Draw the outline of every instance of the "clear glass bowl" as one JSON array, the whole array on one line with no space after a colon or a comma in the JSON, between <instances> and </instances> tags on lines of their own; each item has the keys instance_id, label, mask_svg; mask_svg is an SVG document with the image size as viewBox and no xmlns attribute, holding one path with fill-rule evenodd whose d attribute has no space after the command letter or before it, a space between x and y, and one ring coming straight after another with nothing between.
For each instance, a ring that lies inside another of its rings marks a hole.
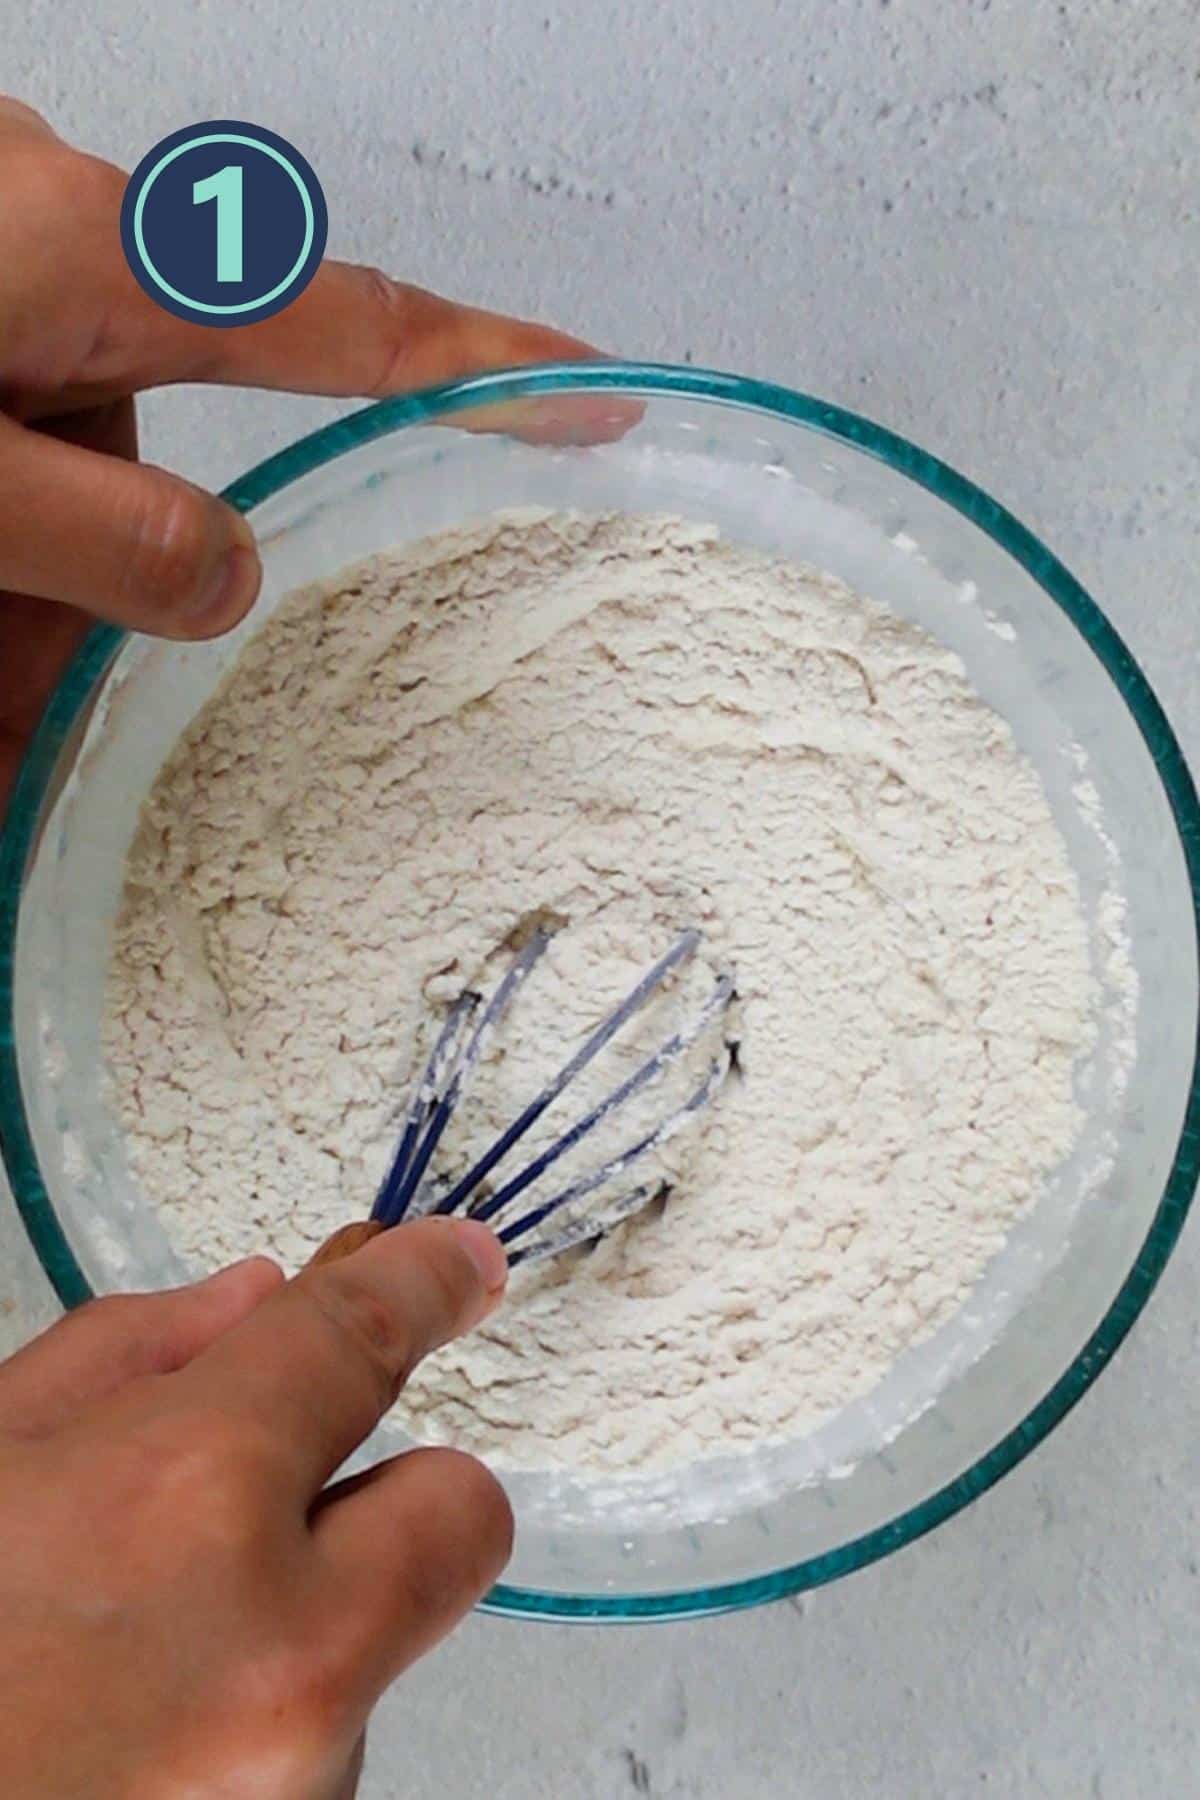
<instances>
[{"instance_id":1,"label":"clear glass bowl","mask_svg":"<svg viewBox=\"0 0 1200 1800\"><path fill-rule=\"evenodd\" d=\"M231 486L226 496L254 520L266 572L255 624L290 590L375 550L512 505L671 512L709 520L740 541L826 569L923 625L955 650L1039 769L1079 878L1099 979L1107 983L1105 932L1119 891L1140 989L1132 1066L1122 1067L1122 1019L1102 1006L1098 1045L1080 1076L1084 1137L955 1319L899 1363L879 1389L800 1443L749 1450L672 1475L602 1483L545 1475L510 1479L519 1532L509 1576L487 1599L491 1610L528 1616L639 1619L741 1608L827 1581L907 1543L963 1506L1022 1458L1081 1396L1122 1340L1159 1276L1184 1220L1200 1162L1197 945L1200 827L1195 789L1154 693L1103 615L1051 553L1001 507L939 461L867 421L787 390L691 369L602 363L487 376L371 407L296 443ZM116 1286L157 1286L187 1274L131 1180L100 1081L99 1026L108 936L136 811L165 753L237 653L249 627L218 643L184 647L97 630L56 694L25 764L0 844L0 1146L18 1205L46 1270L67 1305ZM385 1424L369 1452L396 1448L396 1428Z\"/></svg>"}]
</instances>

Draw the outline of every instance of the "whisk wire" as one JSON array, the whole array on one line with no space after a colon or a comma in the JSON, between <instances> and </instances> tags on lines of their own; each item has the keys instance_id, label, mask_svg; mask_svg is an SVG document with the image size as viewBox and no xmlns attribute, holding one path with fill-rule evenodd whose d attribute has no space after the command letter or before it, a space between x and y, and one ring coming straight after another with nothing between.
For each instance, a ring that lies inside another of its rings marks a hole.
<instances>
[{"instance_id":1,"label":"whisk wire","mask_svg":"<svg viewBox=\"0 0 1200 1800\"><path fill-rule=\"evenodd\" d=\"M468 989L454 1003L439 1034L420 1081L416 1084L409 1105L400 1144L379 1192L371 1214L372 1219L388 1222L395 1199L411 1161L420 1132L427 1124L446 1076L452 1076L466 1039L466 1025L480 1004L481 996Z\"/></svg>"},{"instance_id":2,"label":"whisk wire","mask_svg":"<svg viewBox=\"0 0 1200 1800\"><path fill-rule=\"evenodd\" d=\"M732 981L726 974L719 978L709 998L687 1026L679 1030L624 1081L524 1169L486 1199L470 1208L471 1217L487 1222L536 1181L565 1154L574 1149L583 1138L641 1090L663 1074L692 1046L720 1010L727 1006L732 996ZM444 1204L445 1210L454 1210L447 1202L452 1197L457 1205L469 1197L475 1186L473 1170L459 1182Z\"/></svg>"},{"instance_id":3,"label":"whisk wire","mask_svg":"<svg viewBox=\"0 0 1200 1800\"><path fill-rule=\"evenodd\" d=\"M661 1146L710 1100L728 1072L728 1057L713 1059L703 1081L679 1108L652 1130L618 1153L599 1168L582 1177L497 1232L501 1242L508 1244L525 1235L555 1213L574 1204L626 1171L635 1160Z\"/></svg>"},{"instance_id":4,"label":"whisk wire","mask_svg":"<svg viewBox=\"0 0 1200 1800\"><path fill-rule=\"evenodd\" d=\"M387 1226L401 1222L446 1128L471 1079L490 1036L503 1019L516 994L548 946L551 934L541 928L536 929L514 960L487 1004L473 1033L468 1038L461 1059L455 1057L444 1092L432 1101L423 1137L416 1142L387 1205L387 1211L374 1214Z\"/></svg>"},{"instance_id":5,"label":"whisk wire","mask_svg":"<svg viewBox=\"0 0 1200 1800\"><path fill-rule=\"evenodd\" d=\"M569 1212L683 1129L713 1098L736 1061L732 1046L713 1058L699 1086L667 1116L601 1164L505 1224L501 1214L604 1121L662 1075L723 1017L734 997L733 977L721 973L704 1003L625 1079L493 1193L478 1193L485 1180L566 1089L695 952L702 940L697 929L685 930L486 1151L459 1179L426 1180L432 1159L478 1067L487 1044L550 942L550 931L539 927L521 947L487 1003L471 989L453 1002L407 1108L400 1143L372 1208L371 1219L386 1228L401 1222L409 1212L449 1214L465 1206L470 1216L484 1220L500 1218L498 1233L512 1265L552 1255L605 1234L667 1189L663 1183L644 1183L610 1200L601 1212L562 1219L557 1230L526 1242L547 1220Z\"/></svg>"},{"instance_id":6,"label":"whisk wire","mask_svg":"<svg viewBox=\"0 0 1200 1800\"><path fill-rule=\"evenodd\" d=\"M563 1091L599 1053L634 1015L643 1008L674 970L694 953L701 935L693 929L681 935L669 951L643 976L618 1007L609 1014L551 1080L506 1129L489 1149L438 1204L435 1210L440 1213L451 1213L490 1173L508 1152L537 1122Z\"/></svg>"},{"instance_id":7,"label":"whisk wire","mask_svg":"<svg viewBox=\"0 0 1200 1800\"><path fill-rule=\"evenodd\" d=\"M522 1264L551 1258L579 1245L598 1241L626 1219L641 1211L655 1198L665 1198L670 1191L666 1183L645 1184L628 1191L609 1205L601 1216L590 1215L572 1220L553 1233L532 1243L520 1244L508 1251L509 1267L514 1268Z\"/></svg>"}]
</instances>

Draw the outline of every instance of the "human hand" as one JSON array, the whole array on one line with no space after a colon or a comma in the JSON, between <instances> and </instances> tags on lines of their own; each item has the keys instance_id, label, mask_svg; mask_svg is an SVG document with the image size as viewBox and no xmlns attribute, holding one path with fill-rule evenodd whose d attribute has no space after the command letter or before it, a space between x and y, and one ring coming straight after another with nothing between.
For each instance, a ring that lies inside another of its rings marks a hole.
<instances>
[{"instance_id":1,"label":"human hand","mask_svg":"<svg viewBox=\"0 0 1200 1800\"><path fill-rule=\"evenodd\" d=\"M246 614L257 592L261 573L250 527L233 509L177 476L138 462L134 394L174 382L207 382L366 398L391 394L487 368L593 356L587 346L559 332L448 301L367 268L326 261L302 296L276 317L244 327L220 330L186 323L154 305L134 280L121 251L118 221L126 177L116 167L66 146L32 110L0 96L0 626L0 819L26 744L62 671L95 617L167 637L197 639L220 635ZM530 435L559 430L551 408Z\"/></svg>"},{"instance_id":2,"label":"human hand","mask_svg":"<svg viewBox=\"0 0 1200 1800\"><path fill-rule=\"evenodd\" d=\"M422 1355L481 1320L501 1298L507 1269L502 1248L480 1223L431 1219L395 1229L286 1283L272 1263L256 1258L175 1293L98 1300L69 1316L0 1367L0 1724L5 1800L242 1800L345 1800L355 1791L367 1715L385 1685L440 1638L491 1584L509 1556L512 1518L501 1488L477 1461L449 1450L418 1449L323 1490L323 1484L378 1420Z\"/></svg>"}]
</instances>

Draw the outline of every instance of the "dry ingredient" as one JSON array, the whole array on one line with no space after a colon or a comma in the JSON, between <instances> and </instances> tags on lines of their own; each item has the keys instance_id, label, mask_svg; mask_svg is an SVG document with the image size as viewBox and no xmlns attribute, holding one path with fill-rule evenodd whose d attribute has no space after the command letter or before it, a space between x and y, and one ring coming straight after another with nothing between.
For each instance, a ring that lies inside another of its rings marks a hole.
<instances>
[{"instance_id":1,"label":"dry ingredient","mask_svg":"<svg viewBox=\"0 0 1200 1800\"><path fill-rule=\"evenodd\" d=\"M374 558L289 598L255 638L158 776L131 852L108 989L107 1052L133 1168L176 1244L202 1268L263 1248L295 1266L334 1227L365 1212L393 1148L405 1083L424 1044L427 1017L484 968L497 941L545 910L567 921L483 1080L473 1130L504 1123L596 1017L687 924L706 932L705 966L735 970L740 1071L694 1136L664 1156L672 1197L595 1249L516 1277L501 1313L423 1368L402 1405L418 1436L461 1443L510 1468L652 1469L804 1430L874 1385L898 1354L952 1314L1078 1132L1072 1068L1089 1041L1093 990L1077 886L1036 774L948 652L910 624L816 572L773 561L675 518L508 513Z\"/></svg>"}]
</instances>

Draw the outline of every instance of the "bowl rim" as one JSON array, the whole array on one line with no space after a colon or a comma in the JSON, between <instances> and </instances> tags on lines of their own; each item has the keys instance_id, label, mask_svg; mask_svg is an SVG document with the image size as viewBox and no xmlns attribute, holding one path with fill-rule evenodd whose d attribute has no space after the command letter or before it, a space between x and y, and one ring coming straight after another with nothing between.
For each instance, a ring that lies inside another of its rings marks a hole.
<instances>
[{"instance_id":1,"label":"bowl rim","mask_svg":"<svg viewBox=\"0 0 1200 1800\"><path fill-rule=\"evenodd\" d=\"M1200 800L1180 746L1148 679L1099 606L1047 547L998 502L938 458L871 420L799 391L721 371L667 364L601 360L494 371L379 401L302 437L231 482L220 497L246 513L307 474L383 436L465 410L568 391L624 392L636 397L680 396L735 406L799 425L864 452L934 494L980 529L1027 572L1072 623L1108 674L1151 753L1175 824L1191 888L1198 957L1200 953ZM1042 1399L984 1455L922 1502L837 1549L755 1578L711 1587L641 1595L563 1594L498 1583L483 1600L482 1610L510 1616L587 1621L636 1621L728 1612L779 1599L855 1571L922 1536L985 1491L1031 1452L1068 1413L1107 1365L1149 1298L1175 1246L1200 1176L1200 1017L1183 1124L1164 1189L1138 1255L1095 1329ZM93 1296L43 1184L24 1112L17 1061L13 1010L16 937L22 882L62 745L82 722L127 634L114 626L93 629L52 696L20 769L0 831L0 1152L16 1204L39 1261L64 1306L70 1308Z\"/></svg>"}]
</instances>

